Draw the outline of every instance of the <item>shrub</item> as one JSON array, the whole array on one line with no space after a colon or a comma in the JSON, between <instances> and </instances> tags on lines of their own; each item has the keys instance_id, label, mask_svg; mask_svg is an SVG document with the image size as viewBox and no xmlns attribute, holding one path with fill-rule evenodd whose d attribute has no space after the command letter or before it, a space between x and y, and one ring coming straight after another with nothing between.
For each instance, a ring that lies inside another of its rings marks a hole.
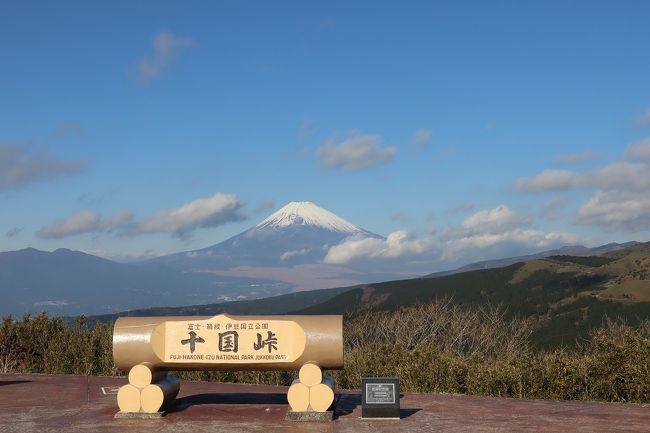
<instances>
[{"instance_id":1,"label":"shrub","mask_svg":"<svg viewBox=\"0 0 650 433\"><path fill-rule=\"evenodd\" d=\"M507 318L505 311L499 308L464 308L444 300L392 311L363 311L346 318L344 327L345 349L345 370L331 372L340 388L359 388L361 376L400 376L403 392L420 392L460 393L501 397L629 402L650 403L650 322L644 321L637 327L631 327L620 321L608 320L587 339L574 346L547 350L535 349L529 338L535 324L529 320ZM90 327L82 316L72 324L66 324L62 318L50 318L42 314L34 317L26 316L19 321L6 316L0 326L0 372L100 375L117 375L112 358L112 323L95 323ZM176 373L181 379L276 385L289 385L295 377L294 372L245 372L191 371Z\"/></svg>"}]
</instances>

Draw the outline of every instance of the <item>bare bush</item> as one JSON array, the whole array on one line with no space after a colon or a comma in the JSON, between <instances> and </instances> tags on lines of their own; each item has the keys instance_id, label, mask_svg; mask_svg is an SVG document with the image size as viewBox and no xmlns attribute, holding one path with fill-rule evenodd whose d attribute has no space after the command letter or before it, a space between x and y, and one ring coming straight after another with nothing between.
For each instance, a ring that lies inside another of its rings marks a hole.
<instances>
[{"instance_id":1,"label":"bare bush","mask_svg":"<svg viewBox=\"0 0 650 433\"><path fill-rule=\"evenodd\" d=\"M529 320L507 318L505 309L498 306L489 306L471 309L465 308L453 303L451 299L444 299L435 302L408 307L404 307L394 311L368 311L358 313L345 322L345 341L347 350L353 350L362 347L385 345L397 345L410 349L425 346L445 352L449 351L469 356L499 357L518 354L527 349L529 344L529 337L533 329L533 322Z\"/></svg>"},{"instance_id":2,"label":"bare bush","mask_svg":"<svg viewBox=\"0 0 650 433\"><path fill-rule=\"evenodd\" d=\"M455 305L449 298L437 302L389 311L360 311L345 320L344 330L345 350L345 369L332 372L340 388L358 388L362 376L399 376L405 392L438 392L525 398L616 401L650 403L650 320L634 328L618 320L608 320L586 340L576 346L539 351L531 344L529 336L534 325L531 321L509 318L501 307L468 308ZM89 327L83 316L73 324L67 324L60 318L49 318L43 314L18 320L5 318L0 326L0 372L111 375L118 375L112 360L112 323L96 323ZM284 385L291 385L295 372L242 372L194 371L178 373L182 379Z\"/></svg>"}]
</instances>

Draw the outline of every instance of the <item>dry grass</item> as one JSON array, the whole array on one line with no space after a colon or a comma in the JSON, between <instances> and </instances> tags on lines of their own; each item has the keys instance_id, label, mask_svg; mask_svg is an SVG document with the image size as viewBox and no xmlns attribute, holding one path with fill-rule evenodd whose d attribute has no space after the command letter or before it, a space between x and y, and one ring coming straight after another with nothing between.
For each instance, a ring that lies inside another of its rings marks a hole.
<instances>
[{"instance_id":1,"label":"dry grass","mask_svg":"<svg viewBox=\"0 0 650 433\"><path fill-rule=\"evenodd\" d=\"M524 281L537 272L545 270L555 273L573 273L580 272L585 267L571 263L560 263L547 259L537 259L528 261L516 271L509 283L512 284L518 284Z\"/></svg>"},{"instance_id":2,"label":"dry grass","mask_svg":"<svg viewBox=\"0 0 650 433\"><path fill-rule=\"evenodd\" d=\"M519 353L527 347L529 337L533 329L533 321L520 319L506 320L506 312L503 308L490 306L470 309L460 307L449 299L445 299L432 303L401 308L395 311L361 311L351 316L345 323L344 337L346 350L351 351L361 348L380 346L395 346L410 349L417 347L430 347L442 352L451 351L468 356L479 354L490 357L498 357L505 353Z\"/></svg>"},{"instance_id":3,"label":"dry grass","mask_svg":"<svg viewBox=\"0 0 650 433\"><path fill-rule=\"evenodd\" d=\"M597 400L641 403L650 401L650 322L644 322L636 329L610 319L586 341L571 349L566 348L549 351L534 351L528 340L531 328L530 322L519 320L507 321L501 309L467 310L443 302L391 312L371 313L354 318L345 326L351 338L346 341L346 370L333 372L339 385L345 388L358 388L362 376L399 376L403 390L413 392L443 392L518 398L573 400Z\"/></svg>"},{"instance_id":4,"label":"dry grass","mask_svg":"<svg viewBox=\"0 0 650 433\"><path fill-rule=\"evenodd\" d=\"M591 400L650 403L650 321L642 322L641 326L633 328L618 321L609 320L587 340L574 347L544 351L534 351L529 339L534 324L527 320L508 320L502 308L467 309L446 300L392 311L361 311L345 320L345 370L332 372L340 388L359 388L361 376L400 376L403 391L458 393L520 398ZM108 375L116 375L112 360L112 324L99 324L89 328L82 319L73 326L66 326L61 319L42 315L17 321L6 318L0 327L0 372L58 373ZM179 376L184 379L281 385L289 385L295 376L294 372L180 372Z\"/></svg>"}]
</instances>

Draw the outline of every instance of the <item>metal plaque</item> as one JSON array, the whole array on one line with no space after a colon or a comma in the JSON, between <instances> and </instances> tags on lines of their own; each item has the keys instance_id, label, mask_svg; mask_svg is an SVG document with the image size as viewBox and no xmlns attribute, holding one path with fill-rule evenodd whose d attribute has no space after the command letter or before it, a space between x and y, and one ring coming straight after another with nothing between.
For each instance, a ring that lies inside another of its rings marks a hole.
<instances>
[{"instance_id":1,"label":"metal plaque","mask_svg":"<svg viewBox=\"0 0 650 433\"><path fill-rule=\"evenodd\" d=\"M396 401L395 396L395 383L366 383L366 404L395 404Z\"/></svg>"}]
</instances>

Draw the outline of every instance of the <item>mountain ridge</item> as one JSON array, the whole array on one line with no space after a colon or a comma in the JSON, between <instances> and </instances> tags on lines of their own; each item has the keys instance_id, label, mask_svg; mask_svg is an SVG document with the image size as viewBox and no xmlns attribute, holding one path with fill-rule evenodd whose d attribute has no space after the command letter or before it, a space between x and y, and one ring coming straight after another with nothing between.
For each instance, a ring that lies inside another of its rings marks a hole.
<instances>
[{"instance_id":1,"label":"mountain ridge","mask_svg":"<svg viewBox=\"0 0 650 433\"><path fill-rule=\"evenodd\" d=\"M498 305L510 316L523 316L535 321L537 326L532 338L538 345L548 347L578 341L608 318L621 318L631 324L650 319L650 243L631 242L623 249L611 244L590 249L597 252L610 251L600 255L586 256L557 255L516 263L505 267L474 270L437 277L390 281L309 292L303 292L256 300L176 308L158 308L123 313L119 315L176 315L189 314L212 315L224 313L241 314L355 314L364 310L390 310L438 299L447 299L463 306L489 308ZM109 321L117 316L98 318Z\"/></svg>"},{"instance_id":2,"label":"mountain ridge","mask_svg":"<svg viewBox=\"0 0 650 433\"><path fill-rule=\"evenodd\" d=\"M251 281L269 285L268 280L251 278L243 280L235 277L220 277L217 281L212 275L184 272L159 264L128 264L116 262L79 251L62 248L50 252L27 248L15 251L0 252L0 295L3 299L1 315L11 314L20 316L24 314L46 311L56 315L110 313L138 307L179 303L189 304L213 302L222 299L235 298L243 293L251 294ZM280 290L265 294L262 288L257 288L262 296L277 294ZM279 289L287 291L289 286L285 285Z\"/></svg>"},{"instance_id":3,"label":"mountain ridge","mask_svg":"<svg viewBox=\"0 0 650 433\"><path fill-rule=\"evenodd\" d=\"M564 246L560 248L522 256L518 256L506 258L486 260L467 264L452 270L440 271L422 276L421 278L434 278L464 272L475 270L496 268L508 266L518 262L548 257L556 255L584 256L605 254L613 251L622 250L642 243L635 241L629 241L624 243L618 243L614 242L591 248L580 245L574 245Z\"/></svg>"},{"instance_id":4,"label":"mountain ridge","mask_svg":"<svg viewBox=\"0 0 650 433\"><path fill-rule=\"evenodd\" d=\"M62 248L49 252L28 248L0 253L0 294L5 298L2 314L21 315L28 312L48 311L54 315L117 313L135 308L158 307L173 305L206 305L243 296L247 299L269 298L290 291L290 284L262 278L243 278L180 271L159 263L123 264L78 251ZM609 244L589 249L592 251L614 256L630 249L644 251L648 245L635 242L623 244ZM545 252L547 256L554 252L582 251L587 248L573 246ZM327 288L354 287L365 287L371 283L331 286ZM449 275L460 272L449 271ZM620 248L628 244L627 249Z\"/></svg>"},{"instance_id":5,"label":"mountain ridge","mask_svg":"<svg viewBox=\"0 0 650 433\"><path fill-rule=\"evenodd\" d=\"M176 268L186 270L225 270L239 266L274 267L286 268L306 264L321 264L329 247L337 244L351 236L361 236L383 239L383 237L360 227L311 202L290 202L251 228L216 244L204 248L176 253L151 259L151 263L164 263Z\"/></svg>"}]
</instances>

